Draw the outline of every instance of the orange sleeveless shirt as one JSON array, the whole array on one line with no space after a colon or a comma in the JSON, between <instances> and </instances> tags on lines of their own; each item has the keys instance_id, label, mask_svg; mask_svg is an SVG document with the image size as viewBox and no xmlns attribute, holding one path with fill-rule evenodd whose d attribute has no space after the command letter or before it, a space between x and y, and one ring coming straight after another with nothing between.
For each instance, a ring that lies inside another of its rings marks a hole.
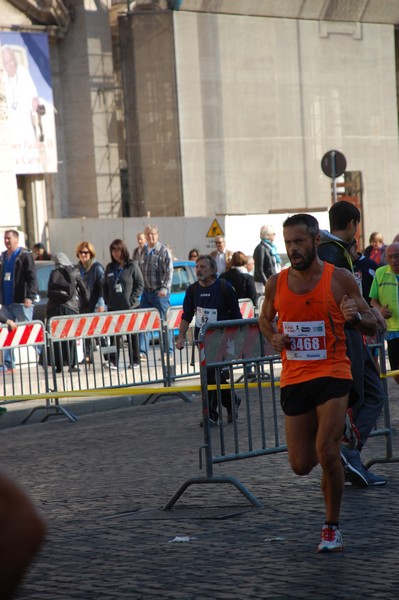
<instances>
[{"instance_id":1,"label":"orange sleeveless shirt","mask_svg":"<svg viewBox=\"0 0 399 600\"><path fill-rule=\"evenodd\" d=\"M290 337L291 347L282 351L282 363L283 367L280 382L281 387L302 382L321 377L329 377L345 379L352 379L350 361L346 353L344 326L345 320L331 292L331 282L334 266L325 262L323 272L320 280L313 290L305 294L294 294L288 287L288 277L289 269L283 270L278 276L274 305L278 318L278 333L285 333Z\"/></svg>"}]
</instances>

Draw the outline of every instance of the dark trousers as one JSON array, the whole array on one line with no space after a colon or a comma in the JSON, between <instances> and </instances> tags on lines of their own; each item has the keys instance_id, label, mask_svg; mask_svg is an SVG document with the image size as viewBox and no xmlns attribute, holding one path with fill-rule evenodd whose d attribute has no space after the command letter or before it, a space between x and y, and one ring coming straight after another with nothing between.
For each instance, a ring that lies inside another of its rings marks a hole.
<instances>
[{"instance_id":1,"label":"dark trousers","mask_svg":"<svg viewBox=\"0 0 399 600\"><path fill-rule=\"evenodd\" d=\"M399 338L395 338L387 341L388 355L391 370L397 370L399 367Z\"/></svg>"},{"instance_id":2,"label":"dark trousers","mask_svg":"<svg viewBox=\"0 0 399 600\"><path fill-rule=\"evenodd\" d=\"M381 380L370 351L364 343L361 334L353 328L345 328L346 337L347 353L351 361L351 368L353 380L353 384L358 396L358 400L352 407L354 422L360 433L360 442L359 449L364 446L377 420L381 413L385 400L385 395Z\"/></svg>"},{"instance_id":3,"label":"dark trousers","mask_svg":"<svg viewBox=\"0 0 399 600\"><path fill-rule=\"evenodd\" d=\"M218 411L218 394L217 390L210 390L208 394L209 402L210 417L213 421L217 421L219 416ZM231 414L232 410L231 395L231 390L225 389L220 391L221 401L222 405L227 409L228 414ZM216 384L217 377L216 368L209 367L207 370L207 377L208 385ZM223 384L227 383L228 379L228 373L219 369L218 383Z\"/></svg>"},{"instance_id":4,"label":"dark trousers","mask_svg":"<svg viewBox=\"0 0 399 600\"><path fill-rule=\"evenodd\" d=\"M140 357L138 337L136 333L131 335L126 335L128 343L128 350L129 360L131 365L140 363ZM123 352L123 336L112 336L110 339L111 346L116 346L117 352L109 354L109 361L115 365L118 365L119 359L119 355L121 348Z\"/></svg>"}]
</instances>

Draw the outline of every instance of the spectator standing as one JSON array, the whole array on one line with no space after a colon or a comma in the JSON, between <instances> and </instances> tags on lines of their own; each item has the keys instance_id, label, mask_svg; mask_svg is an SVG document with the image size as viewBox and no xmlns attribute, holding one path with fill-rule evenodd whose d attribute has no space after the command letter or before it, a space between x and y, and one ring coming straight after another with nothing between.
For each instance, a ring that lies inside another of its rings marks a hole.
<instances>
[{"instance_id":1,"label":"spectator standing","mask_svg":"<svg viewBox=\"0 0 399 600\"><path fill-rule=\"evenodd\" d=\"M138 246L133 250L132 256L132 260L138 262L141 260L145 246L146 246L146 237L144 232L139 232L136 237Z\"/></svg>"},{"instance_id":2,"label":"spectator standing","mask_svg":"<svg viewBox=\"0 0 399 600\"><path fill-rule=\"evenodd\" d=\"M33 247L33 256L35 261L43 261L52 260L52 257L50 253L48 253L45 247L42 243L35 243Z\"/></svg>"},{"instance_id":3,"label":"spectator standing","mask_svg":"<svg viewBox=\"0 0 399 600\"><path fill-rule=\"evenodd\" d=\"M216 260L217 268L217 274L219 275L226 271L229 261L231 260L232 252L226 249L226 245L225 238L220 235L215 237L214 242L217 249L209 254Z\"/></svg>"},{"instance_id":4,"label":"spectator standing","mask_svg":"<svg viewBox=\"0 0 399 600\"><path fill-rule=\"evenodd\" d=\"M223 273L220 277L226 280L232 285L236 292L238 299L250 298L255 306L257 295L253 278L248 272L246 268L247 258L243 252L238 251L233 253L231 260L228 266L228 270Z\"/></svg>"},{"instance_id":5,"label":"spectator standing","mask_svg":"<svg viewBox=\"0 0 399 600\"><path fill-rule=\"evenodd\" d=\"M264 295L265 285L270 276L281 271L281 259L274 244L275 232L274 227L267 225L263 225L260 230L260 235L261 241L256 247L253 254L254 262L254 278L256 290L258 295Z\"/></svg>"},{"instance_id":6,"label":"spectator standing","mask_svg":"<svg viewBox=\"0 0 399 600\"><path fill-rule=\"evenodd\" d=\"M215 259L210 255L200 255L196 264L196 271L197 281L189 286L186 291L183 303L183 312L175 347L180 350L184 349L186 333L195 314L195 320L194 338L197 342L203 325L221 320L238 319L242 318L236 293L229 282L217 276L217 265ZM209 405L211 425L216 425L219 417L217 404L217 391L209 391ZM230 424L233 420L233 410L230 390L221 390L221 401L227 412L227 420ZM215 368L207 368L208 384L216 384L216 373ZM227 382L227 374L221 370L219 383L223 384ZM235 404L238 409L239 401L236 397Z\"/></svg>"},{"instance_id":7,"label":"spectator standing","mask_svg":"<svg viewBox=\"0 0 399 600\"><path fill-rule=\"evenodd\" d=\"M156 308L159 312L162 319L166 321L166 315L167 311L170 306L170 297L173 275L173 261L171 253L168 247L159 241L159 232L157 227L153 225L147 225L145 231L147 243L140 264L144 281L144 290L141 297L140 308ZM146 335L140 335L140 348L141 358L146 359L148 350L148 341ZM173 355L173 333L170 332L169 340L165 341L165 351L167 351L167 343L169 347L169 355Z\"/></svg>"},{"instance_id":8,"label":"spectator standing","mask_svg":"<svg viewBox=\"0 0 399 600\"><path fill-rule=\"evenodd\" d=\"M366 442L382 410L385 400L385 395L377 368L369 350L362 336L357 327L361 315L357 315L352 323L345 323L345 332L348 357L351 361L351 368L354 384L359 400L352 408L354 424L360 433L359 445L353 449L341 446L341 458L347 480L354 485L361 487L383 485L387 483L387 478L373 473L363 466L360 453ZM355 205L343 200L337 202L330 208L329 215L331 232L322 231L320 243L318 247L318 254L321 259L348 270L353 273L353 268L350 254L361 218L360 212Z\"/></svg>"},{"instance_id":9,"label":"spectator standing","mask_svg":"<svg viewBox=\"0 0 399 600\"><path fill-rule=\"evenodd\" d=\"M350 362L347 356L344 329L345 322L352 322L360 312L361 318L356 321L356 327L368 334L374 334L376 324L370 308L361 296L354 278L346 271L320 260L317 255L317 245L320 238L318 222L312 215L298 214L286 219L283 225L285 243L291 266L268 280L259 322L262 333L282 356L282 371L280 381L282 407L284 412L288 455L292 470L299 475L307 475L319 462L322 469L322 488L325 502L326 518L321 533L321 541L318 547L318 552L334 552L343 550L342 538L339 528L340 507L344 485L344 481L340 457L340 444L344 432L348 440L354 437L350 427L346 426L347 409L352 383ZM278 318L277 327L275 321L276 314Z\"/></svg>"},{"instance_id":10,"label":"spectator standing","mask_svg":"<svg viewBox=\"0 0 399 600\"><path fill-rule=\"evenodd\" d=\"M46 309L46 319L57 316L75 315L82 311L85 312L87 308L89 297L78 268L73 265L67 256L63 253L59 252L54 255L55 269L51 272L48 284L48 301ZM78 370L77 363L77 352L75 340L67 340L56 344L54 349L55 357L55 367L57 372L62 372L62 365L68 365L70 371Z\"/></svg>"},{"instance_id":11,"label":"spectator standing","mask_svg":"<svg viewBox=\"0 0 399 600\"><path fill-rule=\"evenodd\" d=\"M78 261L77 266L84 283L89 298L86 309L88 313L99 312L104 312L105 308L105 304L103 294L104 272L104 267L95 259L96 253L94 246L90 242L84 241L77 245L76 254ZM94 340L89 338L85 340L85 353L84 362L91 363L93 359L93 349L92 344Z\"/></svg>"},{"instance_id":12,"label":"spectator standing","mask_svg":"<svg viewBox=\"0 0 399 600\"><path fill-rule=\"evenodd\" d=\"M387 325L386 339L387 339L388 354L391 370L395 370L399 369L399 304L398 300L399 282L399 242L395 242L387 247L386 253L388 264L377 269L370 293L371 303L379 311L386 321ZM399 382L399 374L393 377L398 384Z\"/></svg>"},{"instance_id":13,"label":"spectator standing","mask_svg":"<svg viewBox=\"0 0 399 600\"><path fill-rule=\"evenodd\" d=\"M10 314L7 310L6 308L1 305L0 306L0 322L6 324L7 326L10 331L15 330L17 326L15 322L12 319Z\"/></svg>"},{"instance_id":14,"label":"spectator standing","mask_svg":"<svg viewBox=\"0 0 399 600\"><path fill-rule=\"evenodd\" d=\"M370 245L364 250L364 255L374 261L378 266L382 266L387 264L385 255L387 246L384 243L382 234L379 232L374 232L370 235L369 242Z\"/></svg>"},{"instance_id":15,"label":"spectator standing","mask_svg":"<svg viewBox=\"0 0 399 600\"><path fill-rule=\"evenodd\" d=\"M133 309L139 307L140 297L144 286L142 274L137 262L130 260L129 252L125 243L120 239L115 239L110 245L111 262L106 265L104 281L104 298L109 311L120 311ZM128 336L128 346L130 365L133 368L139 368L140 364L140 357L138 339L137 333ZM116 344L117 352L109 355L109 369L118 369L119 353L122 343L123 337L119 335L116 339ZM111 345L114 345L114 340L111 340Z\"/></svg>"},{"instance_id":16,"label":"spectator standing","mask_svg":"<svg viewBox=\"0 0 399 600\"><path fill-rule=\"evenodd\" d=\"M354 245L349 249L349 253L352 260L353 273L357 282L362 295L366 301L370 306L370 299L369 294L376 270L379 266L374 261L368 258L357 250L357 243L356 239Z\"/></svg>"},{"instance_id":17,"label":"spectator standing","mask_svg":"<svg viewBox=\"0 0 399 600\"><path fill-rule=\"evenodd\" d=\"M370 306L372 306L370 298L370 291L376 270L378 266L375 262L367 258L361 253L357 251L357 242L356 239L353 246L349 248L349 253L352 260L353 268L353 273L363 297ZM373 345L370 351L377 369L380 374L379 353L378 347L374 345L379 342L380 338L386 331L386 322L378 310L373 307L373 314L377 317L378 325L378 331L376 335L372 336L366 336L366 342L368 346Z\"/></svg>"},{"instance_id":18,"label":"spectator standing","mask_svg":"<svg viewBox=\"0 0 399 600\"><path fill-rule=\"evenodd\" d=\"M1 255L0 270L0 279L1 283L0 292L0 302L9 312L13 320L18 322L31 321L33 317L34 302L38 293L38 287L35 267L32 253L27 249L19 246L19 233L15 230L6 230L4 233L4 242L6 249ZM4 363L1 367L2 371L11 372L14 367L14 357L13 350L3 350L3 359Z\"/></svg>"}]
</instances>

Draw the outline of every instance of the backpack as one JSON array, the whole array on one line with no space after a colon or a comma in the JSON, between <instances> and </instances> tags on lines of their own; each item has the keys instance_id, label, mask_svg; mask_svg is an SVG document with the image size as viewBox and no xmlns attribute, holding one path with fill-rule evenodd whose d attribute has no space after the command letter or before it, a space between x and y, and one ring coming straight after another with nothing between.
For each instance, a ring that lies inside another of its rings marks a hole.
<instances>
[{"instance_id":1,"label":"backpack","mask_svg":"<svg viewBox=\"0 0 399 600\"><path fill-rule=\"evenodd\" d=\"M77 293L76 282L70 271L64 268L57 268L51 273L49 281L47 294L48 298L58 302L66 302L72 299Z\"/></svg>"}]
</instances>

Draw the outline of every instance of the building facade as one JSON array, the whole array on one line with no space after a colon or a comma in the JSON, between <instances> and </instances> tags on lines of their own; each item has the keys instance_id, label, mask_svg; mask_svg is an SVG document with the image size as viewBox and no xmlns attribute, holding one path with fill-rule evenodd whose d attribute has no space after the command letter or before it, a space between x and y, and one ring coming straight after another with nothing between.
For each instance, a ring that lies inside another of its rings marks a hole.
<instances>
[{"instance_id":1,"label":"building facade","mask_svg":"<svg viewBox=\"0 0 399 600\"><path fill-rule=\"evenodd\" d=\"M11 138L4 65L0 98L1 156L0 178L10 212L1 215L1 226L16 226L25 232L30 243L49 240L48 223L61 218L114 219L124 217L203 217L317 210L332 204L331 181L320 168L323 155L334 148L346 157L346 172L337 182L340 197L354 200L362 209L365 238L374 230L381 230L388 242L399 230L396 203L399 196L398 89L399 42L394 27L399 24L399 4L383 0L288 2L264 0L138 0L128 3L86 0L50 0L43 9L30 0L0 0L0 30L5 34L21 34L24 45L28 34L45 34L48 42L56 142L56 169L44 166L41 172L16 172L10 153ZM52 110L50 105L42 122Z\"/></svg>"}]
</instances>

